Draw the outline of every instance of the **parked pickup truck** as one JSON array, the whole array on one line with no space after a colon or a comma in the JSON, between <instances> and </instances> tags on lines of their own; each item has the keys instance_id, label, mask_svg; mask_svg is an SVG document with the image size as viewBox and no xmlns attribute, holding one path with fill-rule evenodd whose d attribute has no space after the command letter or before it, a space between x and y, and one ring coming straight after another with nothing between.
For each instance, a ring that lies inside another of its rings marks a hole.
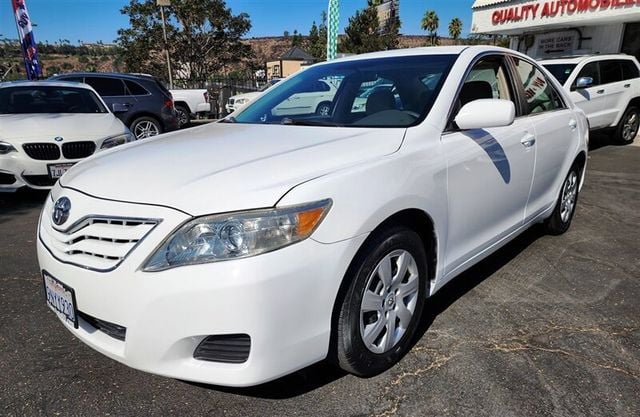
<instances>
[{"instance_id":1,"label":"parked pickup truck","mask_svg":"<svg viewBox=\"0 0 640 417\"><path fill-rule=\"evenodd\" d=\"M170 90L173 97L176 111L178 115L180 128L189 125L191 118L200 113L211 113L211 105L209 101L209 92L205 89L180 89L176 90Z\"/></svg>"},{"instance_id":2,"label":"parked pickup truck","mask_svg":"<svg viewBox=\"0 0 640 417\"><path fill-rule=\"evenodd\" d=\"M574 103L586 113L591 130L602 129L613 129L617 142L625 144L632 143L637 134L640 124L640 65L635 57L623 54L606 55L580 56L544 60L540 63L557 78L569 94Z\"/></svg>"}]
</instances>

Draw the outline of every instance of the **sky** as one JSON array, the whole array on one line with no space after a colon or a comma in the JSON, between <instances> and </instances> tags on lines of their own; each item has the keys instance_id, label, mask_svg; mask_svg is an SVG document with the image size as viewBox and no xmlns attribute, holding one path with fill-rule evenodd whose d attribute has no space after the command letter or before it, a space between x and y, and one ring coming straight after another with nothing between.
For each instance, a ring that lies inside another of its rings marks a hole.
<instances>
[{"instance_id":1,"label":"sky","mask_svg":"<svg viewBox=\"0 0 640 417\"><path fill-rule=\"evenodd\" d=\"M33 23L37 24L34 30L36 40L52 42L67 38L73 45L79 41L90 43L100 40L106 43L112 43L117 37L117 29L128 26L128 18L118 12L123 5L128 4L128 0L25 0ZM227 0L227 4L235 14L245 12L249 14L253 27L246 37L281 36L284 31L307 33L313 21L319 21L321 12L327 8L328 0ZM426 9L433 9L438 13L440 20L440 34L446 36L449 21L455 16L463 20L463 36L468 34L471 21L471 8L472 0L400 0L400 16L402 24L401 33L406 34L426 34L420 28L420 21ZM17 38L11 0L0 0L0 37ZM348 18L366 5L366 0L340 0L340 34L348 22Z\"/></svg>"}]
</instances>

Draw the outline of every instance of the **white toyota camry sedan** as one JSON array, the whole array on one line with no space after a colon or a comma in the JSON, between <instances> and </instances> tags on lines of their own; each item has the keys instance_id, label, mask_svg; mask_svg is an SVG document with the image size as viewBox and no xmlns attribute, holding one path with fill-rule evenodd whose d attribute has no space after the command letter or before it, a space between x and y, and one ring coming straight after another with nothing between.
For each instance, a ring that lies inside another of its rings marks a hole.
<instances>
[{"instance_id":1,"label":"white toyota camry sedan","mask_svg":"<svg viewBox=\"0 0 640 417\"><path fill-rule=\"evenodd\" d=\"M134 137L123 123L110 112L102 100L90 86L78 83L42 81L38 82L20 82L0 83L0 191L12 191L25 186L36 189L49 189L72 166L80 160L102 150L132 141Z\"/></svg>"},{"instance_id":2,"label":"white toyota camry sedan","mask_svg":"<svg viewBox=\"0 0 640 417\"><path fill-rule=\"evenodd\" d=\"M588 137L587 121L550 74L528 57L506 49L462 46L398 50L362 55L315 65L285 80L225 121L111 149L75 165L53 189L43 210L38 229L38 253L47 303L74 336L111 358L138 369L179 379L231 386L247 386L269 381L326 358L353 374L367 377L388 369L409 350L425 302L448 281L499 248L533 224L543 223L550 234L561 234L569 228L584 177ZM273 112L292 96L317 89L318 82L329 82L337 88L328 115ZM352 106L359 94L377 85L389 86L369 94L364 106Z\"/></svg>"}]
</instances>

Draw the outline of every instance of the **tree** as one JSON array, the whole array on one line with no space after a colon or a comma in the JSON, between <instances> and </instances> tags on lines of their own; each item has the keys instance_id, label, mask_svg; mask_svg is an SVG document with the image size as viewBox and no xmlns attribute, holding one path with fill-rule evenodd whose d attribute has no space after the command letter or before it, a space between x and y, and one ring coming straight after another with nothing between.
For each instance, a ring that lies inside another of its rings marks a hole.
<instances>
[{"instance_id":1,"label":"tree","mask_svg":"<svg viewBox=\"0 0 640 417\"><path fill-rule=\"evenodd\" d=\"M448 28L449 34L451 38L453 38L454 42L456 43L460 36L461 35L463 23L462 23L461 19L460 19L456 17L451 20L451 21Z\"/></svg>"},{"instance_id":2,"label":"tree","mask_svg":"<svg viewBox=\"0 0 640 417\"><path fill-rule=\"evenodd\" d=\"M339 49L341 52L358 54L363 53L397 48L400 25L400 21L398 17L390 18L385 26L381 29L374 0L368 0L368 5L365 9L356 11L355 15L349 18L349 23L345 30L345 36L340 40Z\"/></svg>"},{"instance_id":3,"label":"tree","mask_svg":"<svg viewBox=\"0 0 640 417\"><path fill-rule=\"evenodd\" d=\"M321 17L321 22L319 26L314 21L310 29L309 34L307 37L304 45L306 50L314 57L321 60L326 60L327 29L326 20L326 12L323 11Z\"/></svg>"},{"instance_id":4,"label":"tree","mask_svg":"<svg viewBox=\"0 0 640 417\"><path fill-rule=\"evenodd\" d=\"M170 7L165 8L167 39L167 46L171 55L173 71L186 80L188 84L201 84L213 74L221 71L229 64L239 62L250 57L252 53L250 46L241 42L242 38L252 27L247 14L243 13L233 15L224 0L173 0ZM118 31L119 62L123 63L128 71L148 73L167 79L161 16L155 0L130 0L129 4L121 9L121 13L129 16L130 27Z\"/></svg>"},{"instance_id":5,"label":"tree","mask_svg":"<svg viewBox=\"0 0 640 417\"><path fill-rule=\"evenodd\" d=\"M438 40L437 37L437 33L439 26L439 18L437 14L434 10L427 10L424 15L421 22L421 28L429 33L430 39L430 45L433 46L437 45Z\"/></svg>"},{"instance_id":6,"label":"tree","mask_svg":"<svg viewBox=\"0 0 640 417\"><path fill-rule=\"evenodd\" d=\"M298 33L297 29L293 31L293 34L291 38L291 46L293 47L302 45L303 41L302 35L299 33Z\"/></svg>"}]
</instances>

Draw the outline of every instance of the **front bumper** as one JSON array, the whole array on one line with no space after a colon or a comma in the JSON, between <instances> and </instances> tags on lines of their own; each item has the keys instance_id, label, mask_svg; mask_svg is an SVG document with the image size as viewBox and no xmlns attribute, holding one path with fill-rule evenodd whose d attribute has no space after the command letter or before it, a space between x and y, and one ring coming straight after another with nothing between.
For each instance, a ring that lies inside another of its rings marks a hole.
<instances>
[{"instance_id":1,"label":"front bumper","mask_svg":"<svg viewBox=\"0 0 640 417\"><path fill-rule=\"evenodd\" d=\"M182 267L151 273L141 271L140 267L147 257L172 230L188 218L185 214L166 208L97 200L66 189L59 190L84 212L87 206L98 209L96 214L121 214L125 209L131 216L161 218L162 222L145 238L114 271L103 273L64 263L55 258L43 243L42 239L38 239L38 256L40 268L75 290L78 310L93 317L126 327L126 339L120 341L100 331L81 318L78 329L64 325L78 338L96 350L131 367L156 374L203 383L231 386L249 386L272 380L325 358L329 347L332 311L340 283L351 260L366 236L331 244L322 244L310 239L277 251L245 259ZM251 339L251 350L247 361L239 364L212 362L194 359L193 354L199 343L208 335L248 334ZM51 205L49 201L43 215L47 217Z\"/></svg>"},{"instance_id":2,"label":"front bumper","mask_svg":"<svg viewBox=\"0 0 640 417\"><path fill-rule=\"evenodd\" d=\"M51 189L52 185L45 184L48 178L48 170L47 165L52 164L76 163L80 160L69 160L62 157L57 160L36 160L31 158L20 149L16 152L12 152L5 155L0 155L0 173L2 177L2 181L0 181L0 191L13 191L26 186L35 189L47 190ZM14 176L14 181L11 183L10 176ZM52 184L55 180L50 180Z\"/></svg>"}]
</instances>

